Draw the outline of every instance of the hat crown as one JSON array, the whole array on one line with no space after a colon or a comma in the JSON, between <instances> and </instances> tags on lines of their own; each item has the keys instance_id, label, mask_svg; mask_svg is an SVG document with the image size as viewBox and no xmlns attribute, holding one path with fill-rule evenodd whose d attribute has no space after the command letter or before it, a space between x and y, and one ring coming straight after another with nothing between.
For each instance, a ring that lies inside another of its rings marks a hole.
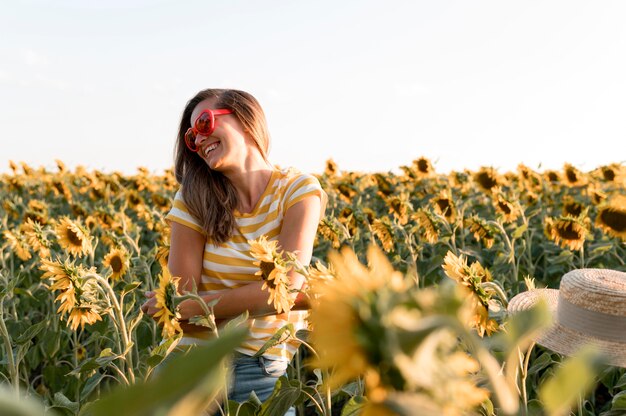
<instances>
[{"instance_id":1,"label":"hat crown","mask_svg":"<svg viewBox=\"0 0 626 416\"><path fill-rule=\"evenodd\" d=\"M607 269L577 269L569 272L564 275L560 285L559 296L567 300L572 304L582 308L606 314L621 316L626 316L626 273L615 270Z\"/></svg>"}]
</instances>

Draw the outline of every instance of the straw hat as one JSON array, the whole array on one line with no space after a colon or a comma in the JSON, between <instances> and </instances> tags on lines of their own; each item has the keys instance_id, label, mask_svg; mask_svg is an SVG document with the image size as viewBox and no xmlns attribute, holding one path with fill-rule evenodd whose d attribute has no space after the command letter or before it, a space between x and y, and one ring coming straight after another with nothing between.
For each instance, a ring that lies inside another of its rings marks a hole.
<instances>
[{"instance_id":1,"label":"straw hat","mask_svg":"<svg viewBox=\"0 0 626 416\"><path fill-rule=\"evenodd\" d=\"M608 269L578 269L566 273L561 280L560 289L536 289L518 294L509 302L508 311L513 313L530 308L542 297L546 300L554 318L554 324L537 338L537 343L549 349L565 355L571 355L586 344L593 344L603 353L606 362L615 366L626 367L626 273Z\"/></svg>"}]
</instances>

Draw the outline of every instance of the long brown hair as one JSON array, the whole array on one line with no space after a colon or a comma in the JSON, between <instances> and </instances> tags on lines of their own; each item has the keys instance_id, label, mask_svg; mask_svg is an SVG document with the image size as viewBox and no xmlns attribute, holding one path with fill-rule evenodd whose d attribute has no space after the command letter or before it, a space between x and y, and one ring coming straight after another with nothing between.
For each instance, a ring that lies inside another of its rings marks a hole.
<instances>
[{"instance_id":1,"label":"long brown hair","mask_svg":"<svg viewBox=\"0 0 626 416\"><path fill-rule=\"evenodd\" d=\"M214 244L219 244L228 240L233 234L235 227L234 211L238 205L238 199L236 191L231 182L220 172L212 171L206 163L195 153L189 150L185 144L184 137L187 130L191 127L190 120L193 110L200 102L210 98L216 98L216 108L231 109L245 130L253 139L262 155L266 160L270 142L270 138L264 113L258 101L251 95L243 91L227 89L207 89L199 92L188 101L182 114L175 149L175 173L176 179L181 186L182 197L191 215L197 219L207 235L207 239Z\"/></svg>"}]
</instances>

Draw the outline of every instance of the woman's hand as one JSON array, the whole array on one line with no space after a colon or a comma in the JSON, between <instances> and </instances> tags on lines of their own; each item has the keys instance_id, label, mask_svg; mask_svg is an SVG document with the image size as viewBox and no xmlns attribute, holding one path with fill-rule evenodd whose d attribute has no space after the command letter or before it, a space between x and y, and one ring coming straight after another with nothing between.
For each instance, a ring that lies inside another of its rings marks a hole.
<instances>
[{"instance_id":1,"label":"woman's hand","mask_svg":"<svg viewBox=\"0 0 626 416\"><path fill-rule=\"evenodd\" d=\"M153 317L155 313L159 310L156 306L156 301L155 292L151 291L149 291L145 293L145 295L148 299L141 305L141 311Z\"/></svg>"}]
</instances>

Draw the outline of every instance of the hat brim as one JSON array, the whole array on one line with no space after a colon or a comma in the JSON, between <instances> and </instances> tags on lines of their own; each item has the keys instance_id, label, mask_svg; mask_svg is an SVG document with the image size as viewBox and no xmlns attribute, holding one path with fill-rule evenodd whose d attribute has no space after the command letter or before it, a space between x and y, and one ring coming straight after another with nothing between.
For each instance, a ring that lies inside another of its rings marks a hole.
<instances>
[{"instance_id":1,"label":"hat brim","mask_svg":"<svg viewBox=\"0 0 626 416\"><path fill-rule=\"evenodd\" d=\"M558 353L570 356L574 354L584 346L591 345L597 348L603 356L603 361L611 365L626 368L626 343L615 342L603 340L560 325L555 319L553 324L539 335L535 341L540 345ZM529 309L537 303L540 299L544 299L547 303L552 316L556 318L556 313L558 306L559 291L555 289L534 289L517 295L510 300L507 309L510 314Z\"/></svg>"}]
</instances>

